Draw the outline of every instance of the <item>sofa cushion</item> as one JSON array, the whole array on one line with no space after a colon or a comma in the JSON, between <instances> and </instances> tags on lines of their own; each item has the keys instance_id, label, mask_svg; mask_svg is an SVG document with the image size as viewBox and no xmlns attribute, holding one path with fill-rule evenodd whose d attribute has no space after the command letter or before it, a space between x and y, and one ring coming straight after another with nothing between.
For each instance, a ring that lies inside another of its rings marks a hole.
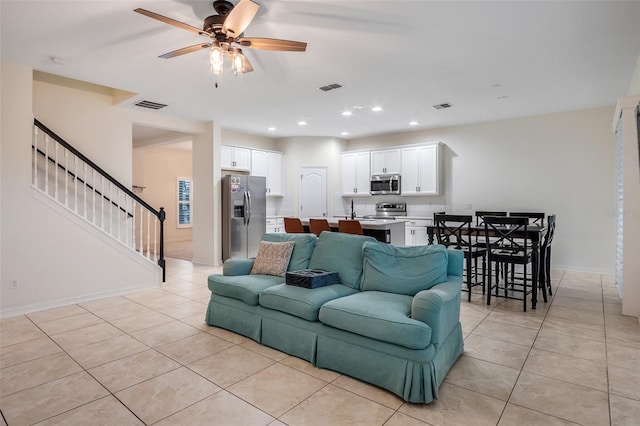
<instances>
[{"instance_id":1,"label":"sofa cushion","mask_svg":"<svg viewBox=\"0 0 640 426\"><path fill-rule=\"evenodd\" d=\"M331 300L356 293L358 291L340 284L336 284L310 289L283 284L268 288L260 293L259 302L261 306L290 314L304 319L310 321L317 321L320 309L323 304Z\"/></svg>"},{"instance_id":2,"label":"sofa cushion","mask_svg":"<svg viewBox=\"0 0 640 426\"><path fill-rule=\"evenodd\" d=\"M261 241L259 245L258 251L250 273L256 275L256 274L269 275L284 277L288 267L295 242L291 241L283 242L275 242Z\"/></svg>"},{"instance_id":3,"label":"sofa cushion","mask_svg":"<svg viewBox=\"0 0 640 426\"><path fill-rule=\"evenodd\" d=\"M324 304L320 310L319 319L324 324L360 335L413 349L424 349L431 343L431 329L427 324L410 318L412 296L372 291L365 291L330 301Z\"/></svg>"},{"instance_id":4,"label":"sofa cushion","mask_svg":"<svg viewBox=\"0 0 640 426\"><path fill-rule=\"evenodd\" d=\"M269 275L250 275L228 276L213 274L208 276L208 286L213 294L224 296L239 300L249 305L258 305L260 292L269 287L284 283L284 277L273 276Z\"/></svg>"},{"instance_id":5,"label":"sofa cushion","mask_svg":"<svg viewBox=\"0 0 640 426\"><path fill-rule=\"evenodd\" d=\"M303 269L307 269L309 264L309 259L310 259L315 247L317 238L314 234L306 234L268 233L263 235L262 241L275 242L284 242L291 241L296 242L292 252L287 271L291 271Z\"/></svg>"},{"instance_id":6,"label":"sofa cushion","mask_svg":"<svg viewBox=\"0 0 640 426\"><path fill-rule=\"evenodd\" d=\"M366 242L363 246L363 273L361 287L361 291L379 291L413 296L417 293L447 280L447 272L448 256L446 248L440 245L417 246L411 247L396 247L392 245L378 242Z\"/></svg>"},{"instance_id":7,"label":"sofa cushion","mask_svg":"<svg viewBox=\"0 0 640 426\"><path fill-rule=\"evenodd\" d=\"M359 289L362 272L362 264L363 260L362 247L364 243L368 241L375 242L374 238L368 236L364 236L335 232L323 231L319 237L309 263L309 268L338 272L340 277L341 283L355 289Z\"/></svg>"}]
</instances>

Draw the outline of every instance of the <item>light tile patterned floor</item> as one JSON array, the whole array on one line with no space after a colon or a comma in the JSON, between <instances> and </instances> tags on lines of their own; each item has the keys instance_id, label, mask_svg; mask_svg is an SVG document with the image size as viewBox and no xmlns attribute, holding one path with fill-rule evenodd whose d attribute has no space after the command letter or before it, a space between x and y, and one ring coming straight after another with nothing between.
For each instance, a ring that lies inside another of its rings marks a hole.
<instances>
[{"instance_id":1,"label":"light tile patterned floor","mask_svg":"<svg viewBox=\"0 0 640 426\"><path fill-rule=\"evenodd\" d=\"M168 281L161 288L28 314L0 320L0 425L136 425L147 424L170 425L426 425L638 425L640 417L640 326L637 319L621 316L620 302L610 278L601 275L554 271L554 299L524 314L518 301L496 299L487 307L481 294L473 294L472 302L462 301L461 316L466 351L447 376L440 389L440 399L429 405L408 404L390 393L335 372L314 368L309 363L263 346L233 333L205 325L203 320L209 295L205 279L215 268L198 266L182 260L168 259Z\"/></svg>"}]
</instances>

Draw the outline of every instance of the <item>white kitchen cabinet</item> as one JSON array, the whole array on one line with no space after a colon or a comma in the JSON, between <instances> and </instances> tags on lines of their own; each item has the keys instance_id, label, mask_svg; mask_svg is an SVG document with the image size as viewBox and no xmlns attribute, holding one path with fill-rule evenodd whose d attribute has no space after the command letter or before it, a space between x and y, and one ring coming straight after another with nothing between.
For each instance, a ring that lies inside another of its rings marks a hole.
<instances>
[{"instance_id":1,"label":"white kitchen cabinet","mask_svg":"<svg viewBox=\"0 0 640 426\"><path fill-rule=\"evenodd\" d=\"M251 149L246 148L222 145L221 148L221 169L234 170L251 171Z\"/></svg>"},{"instance_id":2,"label":"white kitchen cabinet","mask_svg":"<svg viewBox=\"0 0 640 426\"><path fill-rule=\"evenodd\" d=\"M343 195L369 195L370 174L370 157L369 152L355 152L351 153L342 153L342 191Z\"/></svg>"},{"instance_id":3,"label":"white kitchen cabinet","mask_svg":"<svg viewBox=\"0 0 640 426\"><path fill-rule=\"evenodd\" d=\"M274 152L258 150L251 150L251 175L256 176L261 176L266 177L266 182L267 196L282 195L282 154L278 152Z\"/></svg>"},{"instance_id":4,"label":"white kitchen cabinet","mask_svg":"<svg viewBox=\"0 0 640 426\"><path fill-rule=\"evenodd\" d=\"M408 220L405 224L405 245L409 246L426 245L428 244L427 226L430 222L429 220L417 220Z\"/></svg>"},{"instance_id":5,"label":"white kitchen cabinet","mask_svg":"<svg viewBox=\"0 0 640 426\"><path fill-rule=\"evenodd\" d=\"M437 144L428 145L404 148L403 147L401 156L402 164L402 176L401 189L402 195L440 195L440 145Z\"/></svg>"},{"instance_id":6,"label":"white kitchen cabinet","mask_svg":"<svg viewBox=\"0 0 640 426\"><path fill-rule=\"evenodd\" d=\"M393 149L389 150L371 151L371 174L395 174L401 172L401 151L398 149Z\"/></svg>"},{"instance_id":7,"label":"white kitchen cabinet","mask_svg":"<svg viewBox=\"0 0 640 426\"><path fill-rule=\"evenodd\" d=\"M284 219L280 217L268 217L266 220L266 233L283 233L285 232L284 225Z\"/></svg>"}]
</instances>

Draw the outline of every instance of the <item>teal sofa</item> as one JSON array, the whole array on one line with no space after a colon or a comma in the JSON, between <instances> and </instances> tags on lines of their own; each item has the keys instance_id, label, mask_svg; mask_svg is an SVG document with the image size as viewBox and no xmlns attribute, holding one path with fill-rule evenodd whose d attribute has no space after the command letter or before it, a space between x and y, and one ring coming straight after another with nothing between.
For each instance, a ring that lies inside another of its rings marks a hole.
<instances>
[{"instance_id":1,"label":"teal sofa","mask_svg":"<svg viewBox=\"0 0 640 426\"><path fill-rule=\"evenodd\" d=\"M224 263L223 274L212 274L207 278L211 296L206 315L206 322L210 325L224 328L250 338L262 344L308 361L318 367L333 370L391 391L408 402L428 403L438 396L438 389L446 374L463 351L463 338L459 319L463 264L463 254L437 245L410 247L397 247L376 241L371 237L324 231L319 238L312 234L265 234L261 240L272 242L295 241L287 271L316 268L338 272L341 283L310 289L285 284L285 277L250 274L254 259L229 259Z\"/></svg>"}]
</instances>

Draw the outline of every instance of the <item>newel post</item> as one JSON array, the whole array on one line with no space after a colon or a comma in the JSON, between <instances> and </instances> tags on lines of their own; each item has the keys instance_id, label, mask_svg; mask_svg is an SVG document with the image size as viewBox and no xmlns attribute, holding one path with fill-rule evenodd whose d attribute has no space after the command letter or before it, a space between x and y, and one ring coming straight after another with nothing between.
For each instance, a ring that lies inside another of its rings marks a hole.
<instances>
[{"instance_id":1,"label":"newel post","mask_svg":"<svg viewBox=\"0 0 640 426\"><path fill-rule=\"evenodd\" d=\"M160 222L160 244L158 265L162 268L162 282L164 283L166 279L166 271L164 253L164 222L166 217L166 213L163 207L161 207L158 214L158 218Z\"/></svg>"}]
</instances>

